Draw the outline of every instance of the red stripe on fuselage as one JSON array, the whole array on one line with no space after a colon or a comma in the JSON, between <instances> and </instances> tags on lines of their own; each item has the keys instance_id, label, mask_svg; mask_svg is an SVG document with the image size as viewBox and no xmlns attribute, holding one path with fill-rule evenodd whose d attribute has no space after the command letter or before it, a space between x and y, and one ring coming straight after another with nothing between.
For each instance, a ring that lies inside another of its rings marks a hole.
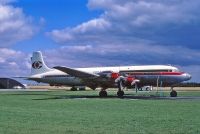
<instances>
[{"instance_id":1,"label":"red stripe on fuselage","mask_svg":"<svg viewBox=\"0 0 200 134\"><path fill-rule=\"evenodd\" d=\"M180 75L184 74L184 72L160 72L160 75Z\"/></svg>"},{"instance_id":2,"label":"red stripe on fuselage","mask_svg":"<svg viewBox=\"0 0 200 134\"><path fill-rule=\"evenodd\" d=\"M126 74L133 75L181 75L185 73L183 72L132 72L134 73L129 72L129 73Z\"/></svg>"}]
</instances>

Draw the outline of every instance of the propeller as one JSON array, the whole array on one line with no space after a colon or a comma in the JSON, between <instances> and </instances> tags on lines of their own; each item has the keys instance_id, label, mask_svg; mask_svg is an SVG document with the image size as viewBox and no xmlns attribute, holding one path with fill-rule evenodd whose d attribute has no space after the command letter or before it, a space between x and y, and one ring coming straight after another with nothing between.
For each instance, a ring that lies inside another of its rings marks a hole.
<instances>
[{"instance_id":1,"label":"propeller","mask_svg":"<svg viewBox=\"0 0 200 134\"><path fill-rule=\"evenodd\" d=\"M118 85L119 90L121 90L125 88L124 84L123 86L124 81L124 77L123 76L119 76L116 80L115 78L115 83L119 84Z\"/></svg>"},{"instance_id":2,"label":"propeller","mask_svg":"<svg viewBox=\"0 0 200 134\"><path fill-rule=\"evenodd\" d=\"M136 77L125 74L120 74L117 72L113 72L108 75L107 76L114 80L117 85L119 89L120 90L124 89L127 85L127 84L132 86L134 85L138 86L136 85L139 81L140 83L140 80L134 78Z\"/></svg>"}]
</instances>

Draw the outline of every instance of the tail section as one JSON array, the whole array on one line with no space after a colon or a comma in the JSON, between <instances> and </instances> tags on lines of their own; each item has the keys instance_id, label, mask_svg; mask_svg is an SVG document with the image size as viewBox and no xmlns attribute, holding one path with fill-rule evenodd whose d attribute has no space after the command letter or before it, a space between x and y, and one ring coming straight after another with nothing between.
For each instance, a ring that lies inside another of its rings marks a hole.
<instances>
[{"instance_id":1,"label":"tail section","mask_svg":"<svg viewBox=\"0 0 200 134\"><path fill-rule=\"evenodd\" d=\"M33 54L31 58L32 65L31 70L31 75L33 75L47 72L51 70L52 69L48 68L44 62L42 54L40 51L36 51L38 52L33 52Z\"/></svg>"}]
</instances>

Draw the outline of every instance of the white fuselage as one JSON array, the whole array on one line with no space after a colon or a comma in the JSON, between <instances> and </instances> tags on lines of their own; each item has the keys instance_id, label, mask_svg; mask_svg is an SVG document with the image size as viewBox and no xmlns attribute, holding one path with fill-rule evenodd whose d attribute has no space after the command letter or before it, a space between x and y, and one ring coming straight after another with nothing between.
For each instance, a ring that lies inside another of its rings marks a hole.
<instances>
[{"instance_id":1,"label":"white fuselage","mask_svg":"<svg viewBox=\"0 0 200 134\"><path fill-rule=\"evenodd\" d=\"M94 74L98 74L104 72L110 71L111 72L115 72L124 73L132 76L140 80L140 82L141 86L146 85L156 85L157 81L161 81L162 86L169 86L191 79L190 75L186 73L180 72L176 67L163 65L148 65L146 66L128 66L108 67L103 67L83 68L75 68L75 69L86 72ZM78 86L84 86L84 82L80 79L76 77L71 76L63 72L56 69L52 69L47 72L34 75L31 76L32 79L38 82L42 82L51 84L52 85L59 85ZM110 87L114 87L113 83L110 83L111 84L106 86ZM102 86L97 84L96 87L100 86Z\"/></svg>"}]
</instances>

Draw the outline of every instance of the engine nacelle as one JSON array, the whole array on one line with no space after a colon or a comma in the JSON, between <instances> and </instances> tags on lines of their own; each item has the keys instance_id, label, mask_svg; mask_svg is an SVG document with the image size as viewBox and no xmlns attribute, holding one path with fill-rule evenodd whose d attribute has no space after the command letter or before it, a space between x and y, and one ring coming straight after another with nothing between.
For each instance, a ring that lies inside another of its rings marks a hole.
<instances>
[{"instance_id":1,"label":"engine nacelle","mask_svg":"<svg viewBox=\"0 0 200 134\"><path fill-rule=\"evenodd\" d=\"M126 82L127 84L132 86L133 85L138 82L140 82L140 80L133 78L135 77L129 76L126 78Z\"/></svg>"},{"instance_id":2,"label":"engine nacelle","mask_svg":"<svg viewBox=\"0 0 200 134\"><path fill-rule=\"evenodd\" d=\"M128 83L132 83L135 79L135 78L128 76L126 79L127 84Z\"/></svg>"},{"instance_id":3,"label":"engine nacelle","mask_svg":"<svg viewBox=\"0 0 200 134\"><path fill-rule=\"evenodd\" d=\"M119 73L111 73L111 78L113 79L117 79L119 77Z\"/></svg>"}]
</instances>

